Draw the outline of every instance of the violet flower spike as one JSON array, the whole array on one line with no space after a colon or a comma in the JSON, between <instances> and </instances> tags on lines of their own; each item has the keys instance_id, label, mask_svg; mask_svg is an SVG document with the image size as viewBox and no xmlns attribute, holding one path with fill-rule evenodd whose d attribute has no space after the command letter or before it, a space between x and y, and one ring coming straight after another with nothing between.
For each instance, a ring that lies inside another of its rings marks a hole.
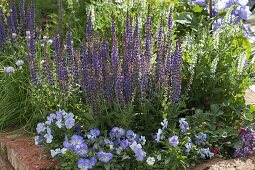
<instances>
[{"instance_id":1,"label":"violet flower spike","mask_svg":"<svg viewBox=\"0 0 255 170\"><path fill-rule=\"evenodd\" d=\"M173 104L176 103L178 103L180 96L181 91L182 75L182 53L180 40L176 42L176 47L173 58L172 75L173 94Z\"/></svg>"},{"instance_id":2,"label":"violet flower spike","mask_svg":"<svg viewBox=\"0 0 255 170\"><path fill-rule=\"evenodd\" d=\"M19 12L20 26L21 32L24 32L25 30L25 22L24 24L25 20L25 0L20 0L19 3Z\"/></svg>"},{"instance_id":3,"label":"violet flower spike","mask_svg":"<svg viewBox=\"0 0 255 170\"><path fill-rule=\"evenodd\" d=\"M86 29L86 35L87 37L91 37L92 35L92 29L93 31L92 24L92 20L91 16L92 18L92 14L90 11L88 18L87 16Z\"/></svg>"}]
</instances>

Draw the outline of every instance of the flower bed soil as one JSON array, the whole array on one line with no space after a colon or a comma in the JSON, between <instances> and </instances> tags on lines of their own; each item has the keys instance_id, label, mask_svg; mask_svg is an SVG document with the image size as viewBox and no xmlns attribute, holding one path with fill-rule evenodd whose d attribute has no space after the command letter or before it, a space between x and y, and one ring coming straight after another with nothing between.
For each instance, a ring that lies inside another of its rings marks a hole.
<instances>
[{"instance_id":1,"label":"flower bed soil","mask_svg":"<svg viewBox=\"0 0 255 170\"><path fill-rule=\"evenodd\" d=\"M32 170L49 169L53 169L53 168L56 163L56 162L49 158L42 152L42 148L38 147L39 146L34 145L34 141L32 137L29 137L25 135L17 135L6 134L0 136L0 147L1 145L0 153L0 169L3 170L13 170L11 169L20 170Z\"/></svg>"}]
</instances>

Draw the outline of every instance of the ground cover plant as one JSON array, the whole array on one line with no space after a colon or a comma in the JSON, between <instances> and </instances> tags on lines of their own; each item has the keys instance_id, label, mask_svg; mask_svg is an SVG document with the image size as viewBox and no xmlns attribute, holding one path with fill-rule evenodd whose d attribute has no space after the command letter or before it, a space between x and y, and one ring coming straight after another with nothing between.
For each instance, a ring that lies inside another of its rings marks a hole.
<instances>
[{"instance_id":1,"label":"ground cover plant","mask_svg":"<svg viewBox=\"0 0 255 170\"><path fill-rule=\"evenodd\" d=\"M251 55L251 46L247 38L246 30L242 24L242 19L246 19L249 13L245 2L221 1L210 3L203 1L162 2L160 6L153 1L138 1L132 5L132 1L85 2L76 4L71 1L64 5L64 22L63 33L56 32L56 13L51 22L42 30L38 27L37 4L34 0L29 3L21 0L17 9L13 0L8 7L0 8L0 62L1 70L0 113L6 113L0 119L1 128L17 125L33 133L36 129L35 144L43 146L46 152L59 161L58 169L141 169L178 169L193 166L201 159L209 159L215 156L221 157L244 156L253 153L253 125L254 115L252 106L248 107L244 104L243 94L252 82L252 77L254 60ZM79 10L83 3L91 4L82 16ZM111 9L103 15L102 9ZM71 16L66 14L72 10ZM140 12L144 8L146 12Z\"/></svg>"}]
</instances>

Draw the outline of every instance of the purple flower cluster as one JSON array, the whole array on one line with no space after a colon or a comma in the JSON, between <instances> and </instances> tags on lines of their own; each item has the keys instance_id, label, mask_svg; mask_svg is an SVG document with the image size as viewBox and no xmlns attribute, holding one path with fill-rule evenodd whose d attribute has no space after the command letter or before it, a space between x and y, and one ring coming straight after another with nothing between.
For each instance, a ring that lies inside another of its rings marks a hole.
<instances>
[{"instance_id":1,"label":"purple flower cluster","mask_svg":"<svg viewBox=\"0 0 255 170\"><path fill-rule=\"evenodd\" d=\"M236 148L234 155L237 157L249 156L250 154L254 154L255 152L255 132L249 129L244 129L246 130L241 131L240 135L242 142L243 143L241 147Z\"/></svg>"},{"instance_id":2,"label":"purple flower cluster","mask_svg":"<svg viewBox=\"0 0 255 170\"><path fill-rule=\"evenodd\" d=\"M132 130L126 130L120 127L113 127L110 132L108 136L104 137L100 130L95 128L90 130L84 134L82 130L79 130L78 134L73 134L72 136L66 135L65 136L62 147L55 148L50 150L51 155L53 158L59 155L64 155L68 153L72 152L77 155L77 167L80 169L91 169L96 166L97 163L107 163L116 157L123 155L125 156L121 160L130 159L133 154L137 161L142 161L146 158L146 153L143 149L143 147L146 143L145 137L134 133ZM75 127L74 123L75 123L74 115L72 113L68 113L63 110L60 110L55 113L50 114L47 119L44 123L38 123L36 130L38 134L35 138L35 144L38 145L49 144L53 144L53 139L55 139L58 134L53 134L58 130L55 128L66 130ZM165 128L168 125L164 124Z\"/></svg>"},{"instance_id":3,"label":"purple flower cluster","mask_svg":"<svg viewBox=\"0 0 255 170\"><path fill-rule=\"evenodd\" d=\"M7 37L7 33L6 24L4 22L4 17L5 19L3 12L2 13L2 9L0 6L0 48L1 48L5 47L3 46L5 41Z\"/></svg>"},{"instance_id":4,"label":"purple flower cluster","mask_svg":"<svg viewBox=\"0 0 255 170\"><path fill-rule=\"evenodd\" d=\"M168 126L168 122L167 119L165 119L161 122L162 128L158 129L158 131L155 136L155 140L156 142L160 142L160 141L165 139L164 132L165 131L166 131ZM186 133L189 128L188 122L184 119L186 118L180 118L179 121L180 124L179 125L180 129L182 133ZM169 138L169 141L172 146L177 146L178 144L178 136L173 136Z\"/></svg>"},{"instance_id":5,"label":"purple flower cluster","mask_svg":"<svg viewBox=\"0 0 255 170\"><path fill-rule=\"evenodd\" d=\"M240 23L241 20L245 20L251 15L251 11L249 10L249 6L247 5L249 1L247 0L217 0L213 1L213 8L212 6L213 11L212 12L215 17L219 12L219 11L224 10L230 9L234 4L235 6L236 4L237 8L233 9L230 16L229 21L230 24L236 24ZM214 31L221 26L224 19L224 17L223 17L216 19L212 26L212 28ZM205 7L206 5L206 1L204 0L192 0L192 3L196 4L200 6ZM244 25L241 27L243 27L245 32L245 37L247 34Z\"/></svg>"},{"instance_id":6,"label":"purple flower cluster","mask_svg":"<svg viewBox=\"0 0 255 170\"><path fill-rule=\"evenodd\" d=\"M207 135L203 133L199 132L201 133L195 135L195 136L197 140L195 141L196 145L201 145L205 144L207 137Z\"/></svg>"},{"instance_id":7,"label":"purple flower cluster","mask_svg":"<svg viewBox=\"0 0 255 170\"><path fill-rule=\"evenodd\" d=\"M189 126L185 119L186 118L180 118L179 120L181 132L183 133L187 133L186 132L189 128Z\"/></svg>"},{"instance_id":8,"label":"purple flower cluster","mask_svg":"<svg viewBox=\"0 0 255 170\"><path fill-rule=\"evenodd\" d=\"M53 113L48 116L47 117L47 121L46 121L43 123L38 123L37 126L36 130L38 134L39 135L35 137L35 143L37 144L46 142L47 143L52 143L53 137L52 132L52 128L51 128L53 125L56 126L61 129L62 128L70 129L74 127L75 125L75 119L73 113L68 113L63 110L60 110L55 113Z\"/></svg>"},{"instance_id":9,"label":"purple flower cluster","mask_svg":"<svg viewBox=\"0 0 255 170\"><path fill-rule=\"evenodd\" d=\"M233 9L233 10L231 13L230 19L229 22L231 24L237 24L242 20L246 20L249 15L251 15L251 13L249 9L249 6L247 5L248 1L244 0L224 0L222 1L218 1L215 5L213 9L214 9L214 13L216 14L219 12L217 11L228 9L232 6L235 5L237 5L237 8ZM213 30L215 30L222 24L223 18L218 18L220 19L216 20L212 27L213 27Z\"/></svg>"},{"instance_id":10,"label":"purple flower cluster","mask_svg":"<svg viewBox=\"0 0 255 170\"><path fill-rule=\"evenodd\" d=\"M179 121L179 125L180 129L179 133L176 129L174 132L170 132L173 131L167 128L168 124L168 123L167 119L165 119L161 122L162 128L158 129L158 131L155 136L155 140L157 143L161 142L160 145L167 145L164 147L169 147L169 148L178 150L181 148L184 153L183 154L189 153L194 154L196 154L191 156L198 156L199 154L200 159L210 158L210 159L215 155L208 149L210 148L205 148L207 135L201 132L197 133L196 132L194 136L192 131L187 132L189 129L189 125L185 118L180 118ZM160 158L161 160L161 155Z\"/></svg>"},{"instance_id":11,"label":"purple flower cluster","mask_svg":"<svg viewBox=\"0 0 255 170\"><path fill-rule=\"evenodd\" d=\"M139 33L141 32L137 17L133 28L132 18L128 13L126 19L125 30L123 33L122 44L122 48L120 49L117 31L113 16L112 19L112 24L111 35L112 39L110 44L104 39L100 39L100 37L92 32L91 13L88 17L86 25L86 37L83 42L81 55L76 51L72 42L73 37L70 28L66 34L66 43L65 48L61 48L60 38L57 33L53 42L54 43L53 62L47 60L47 53L45 52L45 57L43 65L43 72L48 75L48 82L55 85L61 92L69 94L69 90L73 92L73 87L80 87L86 103L92 107L96 116L100 103L104 102L111 107L116 104L123 107L137 99L144 98L149 98L155 89L159 89L173 100L173 104L178 102L181 94L182 72L182 58L181 45L180 40L176 42L175 50L171 54L171 48L172 8L168 16L168 28L166 35L163 30L164 19L162 18L156 43L157 43L156 59L155 66L151 63L152 56L154 50L152 46L152 23L149 8L145 26L145 43L144 48L141 43L143 41ZM32 4L27 13L27 42L29 49L29 53L28 58L33 85L40 83L38 80L39 76L36 55L36 46L34 26L34 5ZM55 79L52 75L56 76L57 82L51 82ZM45 46L43 51L47 51ZM157 81L154 81L156 77Z\"/></svg>"},{"instance_id":12,"label":"purple flower cluster","mask_svg":"<svg viewBox=\"0 0 255 170\"><path fill-rule=\"evenodd\" d=\"M200 153L200 158L203 159L207 158L206 157L211 159L214 155L214 153L213 153L208 149L210 148L202 148L198 150L199 155Z\"/></svg>"}]
</instances>

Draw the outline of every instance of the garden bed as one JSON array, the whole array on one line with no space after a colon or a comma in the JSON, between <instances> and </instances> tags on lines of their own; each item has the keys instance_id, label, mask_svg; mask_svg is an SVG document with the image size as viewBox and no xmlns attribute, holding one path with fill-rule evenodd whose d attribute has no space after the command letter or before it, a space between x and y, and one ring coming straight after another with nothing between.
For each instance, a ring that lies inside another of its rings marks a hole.
<instances>
[{"instance_id":1,"label":"garden bed","mask_svg":"<svg viewBox=\"0 0 255 170\"><path fill-rule=\"evenodd\" d=\"M0 170L12 170L16 169L23 170L30 170L49 169L53 169L56 162L49 158L43 153L42 149L34 144L34 140L33 138L23 134L22 135L14 134L7 134L1 135L0 140L1 151L0 154ZM239 170L237 169L253 170L255 167L255 156L249 156L251 157L225 160L219 159L218 158L210 160L201 161L196 167L188 168L188 170Z\"/></svg>"},{"instance_id":2,"label":"garden bed","mask_svg":"<svg viewBox=\"0 0 255 170\"><path fill-rule=\"evenodd\" d=\"M196 170L203 169L253 169L254 160L246 156L255 153L255 88L246 89L254 83L255 61L255 53L249 38L249 31L244 24L252 13L246 1L220 1L191 0L175 1L147 0L105 1L107 2L68 1L58 0L51 4L56 8L49 11L43 10L51 1L42 3L33 0L26 2L22 0L11 1L4 0L0 1L0 90L0 131L10 126L12 129L0 134L0 169L17 169L21 170L46 169L77 170L81 169L132 170L144 170L160 169L179 170L186 166ZM222 160L217 158L237 158L246 157L238 159ZM14 131L25 127L28 131Z\"/></svg>"},{"instance_id":3,"label":"garden bed","mask_svg":"<svg viewBox=\"0 0 255 170\"><path fill-rule=\"evenodd\" d=\"M0 169L3 170L10 170L14 169L25 170L36 170L49 168L49 169L53 167L55 163L52 159L50 159L42 152L41 148L35 145L34 146L34 142L33 138L26 135L19 135L15 133L16 134L2 134L0 137L0 144L1 148L0 153Z\"/></svg>"}]
</instances>

